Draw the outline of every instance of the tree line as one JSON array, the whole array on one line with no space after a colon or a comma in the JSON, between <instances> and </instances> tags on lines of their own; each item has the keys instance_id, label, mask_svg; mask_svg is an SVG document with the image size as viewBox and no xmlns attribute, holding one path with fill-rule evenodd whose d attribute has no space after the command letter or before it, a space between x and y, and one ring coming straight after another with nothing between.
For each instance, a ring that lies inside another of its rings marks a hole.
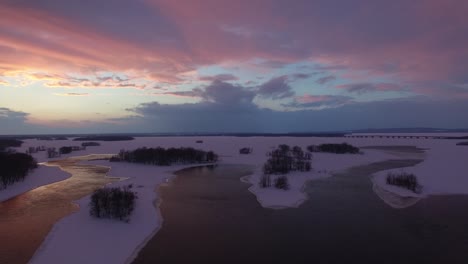
<instances>
[{"instance_id":1,"label":"tree line","mask_svg":"<svg viewBox=\"0 0 468 264\"><path fill-rule=\"evenodd\" d=\"M130 136L121 136L113 135L109 135L107 136L92 136L78 137L73 139L73 141L123 141L134 140L134 138Z\"/></svg>"},{"instance_id":2,"label":"tree line","mask_svg":"<svg viewBox=\"0 0 468 264\"><path fill-rule=\"evenodd\" d=\"M195 149L190 147L180 148L169 148L167 149L159 147L155 148L150 148L142 147L144 148L139 148L132 151L121 150L118 155L112 158L111 161L122 161L155 165L162 166L168 166L174 164L203 163L210 163L218 161L218 155L211 151L206 151Z\"/></svg>"},{"instance_id":3,"label":"tree line","mask_svg":"<svg viewBox=\"0 0 468 264\"><path fill-rule=\"evenodd\" d=\"M37 168L37 163L33 157L29 155L24 153L20 153L8 152L0 151L0 189L3 189L12 184L19 181L23 181L26 176L27 176L28 172L36 168Z\"/></svg>"},{"instance_id":4,"label":"tree line","mask_svg":"<svg viewBox=\"0 0 468 264\"><path fill-rule=\"evenodd\" d=\"M14 147L20 147L22 144L24 142L16 139L1 138L3 139L0 139L0 151L3 151L7 149L7 148Z\"/></svg>"},{"instance_id":5,"label":"tree line","mask_svg":"<svg viewBox=\"0 0 468 264\"><path fill-rule=\"evenodd\" d=\"M326 143L328 144L312 145L308 146L307 149L311 152L323 152L339 154L344 154L348 153L351 154L355 154L359 153L360 149L356 147L347 143L336 144L330 143Z\"/></svg>"}]
</instances>

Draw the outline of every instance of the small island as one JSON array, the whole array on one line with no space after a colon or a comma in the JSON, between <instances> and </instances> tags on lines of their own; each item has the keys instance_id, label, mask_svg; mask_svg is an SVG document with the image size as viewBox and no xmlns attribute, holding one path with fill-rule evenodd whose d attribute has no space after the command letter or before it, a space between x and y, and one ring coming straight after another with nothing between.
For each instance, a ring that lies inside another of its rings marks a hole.
<instances>
[{"instance_id":1,"label":"small island","mask_svg":"<svg viewBox=\"0 0 468 264\"><path fill-rule=\"evenodd\" d=\"M132 190L133 185L126 185L128 186L110 188L106 187L98 189L92 194L90 200L89 205L89 209L90 215L99 218L106 218L117 219L121 221L129 222L131 213L133 212L135 205L135 201L137 198L137 193Z\"/></svg>"},{"instance_id":2,"label":"small island","mask_svg":"<svg viewBox=\"0 0 468 264\"><path fill-rule=\"evenodd\" d=\"M121 150L118 155L111 158L110 161L117 162L121 161L148 164L160 166L169 166L175 164L209 163L213 163L218 161L218 155L211 151L206 151L195 149L190 147L180 148L169 148L167 149L159 147L155 148L150 148L142 147L144 148L139 148L132 151Z\"/></svg>"},{"instance_id":3,"label":"small island","mask_svg":"<svg viewBox=\"0 0 468 264\"><path fill-rule=\"evenodd\" d=\"M308 146L307 149L311 152L321 152L339 154L357 154L360 152L359 148L354 146L347 143L336 144L330 143L326 143L328 144L312 145Z\"/></svg>"}]
</instances>

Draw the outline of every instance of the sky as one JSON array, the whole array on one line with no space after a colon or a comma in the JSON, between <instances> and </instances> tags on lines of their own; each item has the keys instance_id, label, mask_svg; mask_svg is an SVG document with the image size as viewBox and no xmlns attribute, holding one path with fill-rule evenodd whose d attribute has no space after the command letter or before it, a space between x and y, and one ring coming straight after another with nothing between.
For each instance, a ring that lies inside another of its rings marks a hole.
<instances>
[{"instance_id":1,"label":"sky","mask_svg":"<svg viewBox=\"0 0 468 264\"><path fill-rule=\"evenodd\" d=\"M132 0L0 0L0 134L81 133L234 132L307 132L408 127L468 128L468 10L467 0L339 0L232 0Z\"/></svg>"}]
</instances>

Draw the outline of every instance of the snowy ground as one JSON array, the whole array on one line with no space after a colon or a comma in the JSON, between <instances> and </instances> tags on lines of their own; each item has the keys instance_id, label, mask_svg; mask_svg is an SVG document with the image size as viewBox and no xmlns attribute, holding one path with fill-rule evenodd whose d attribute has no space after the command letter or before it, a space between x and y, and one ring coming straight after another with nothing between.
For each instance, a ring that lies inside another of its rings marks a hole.
<instances>
[{"instance_id":1,"label":"snowy ground","mask_svg":"<svg viewBox=\"0 0 468 264\"><path fill-rule=\"evenodd\" d=\"M61 170L57 167L51 167L40 165L25 177L24 181L17 182L12 185L8 186L6 189L0 190L0 202L7 200L22 193L23 193L41 186L49 184L69 178L71 175Z\"/></svg>"},{"instance_id":2,"label":"snowy ground","mask_svg":"<svg viewBox=\"0 0 468 264\"><path fill-rule=\"evenodd\" d=\"M414 172L424 187L421 195L440 194L468 194L467 158L468 147L462 146L456 146L457 140L373 138L314 138L292 137L223 137L141 137L131 141L102 142L100 147L89 147L83 151L77 151L61 157L78 156L94 153L99 154L117 153L121 149L133 149L144 146L151 147L179 147L190 146L206 150L213 150L221 156L221 163L242 164L255 165L255 170L254 174L242 180L252 183L251 190L263 206L273 208L296 207L306 198L301 189L305 181L329 176L333 173L350 167L387 159L391 158L391 154L376 150L364 150L364 155L350 155L314 154L312 162L313 171L309 173L299 173L288 176L291 188L289 191L277 190L273 188L261 189L258 186L261 168L267 157L265 153L280 144L298 145L304 149L309 145L314 144L347 142L360 147L365 146L415 146L427 149L427 160L406 171ZM39 146L43 145L47 147L80 146L81 141L49 141L27 140L19 150L24 151L30 146ZM374 183L391 192L407 196L415 196L410 193L399 187L389 186L385 183L386 172L382 172L373 177ZM239 155L238 150L243 147L253 147L253 153L248 155ZM40 161L47 161L46 152L32 154ZM408 156L402 155L394 158L408 158ZM204 140L201 144L195 142L198 140ZM458 134L455 136L463 136L467 134Z\"/></svg>"},{"instance_id":3,"label":"snowy ground","mask_svg":"<svg viewBox=\"0 0 468 264\"><path fill-rule=\"evenodd\" d=\"M468 194L468 147L455 145L457 141L449 140L436 140L426 151L426 157L424 161L410 168L382 171L376 174L373 178L374 183L393 193L398 194L404 197L424 197L430 195L455 194ZM392 186L386 184L386 177L389 172L400 172L402 171L415 174L419 182L423 187L420 195L400 187Z\"/></svg>"},{"instance_id":4,"label":"snowy ground","mask_svg":"<svg viewBox=\"0 0 468 264\"><path fill-rule=\"evenodd\" d=\"M296 173L288 175L290 190L286 191L273 188L261 189L258 184L261 173L261 167L267 158L266 153L280 144L297 145L304 149L312 144L348 142L359 147L368 146L416 146L426 149L427 159L413 168L406 169L406 171L415 173L424 187L422 195L448 193L468 193L467 157L468 147L456 146L457 140L407 139L365 138L311 138L289 137L158 137L154 138L144 137L132 141L104 142L98 147L89 147L84 151L78 151L61 157L86 155L91 153L100 154L116 153L121 149L131 150L140 147L185 147L190 146L201 149L214 151L220 155L222 164L241 164L254 165L254 173L241 179L252 184L249 189L264 207L277 208L297 207L307 198L302 189L307 181L330 176L334 173L354 166L391 159L408 158L407 156L399 157L392 153L369 149L364 149L364 154L356 155L342 155L314 153L312 161L313 171L306 173ZM117 185L133 183L139 195L136 208L129 224L115 221L93 219L88 215L87 206L89 196L77 202L83 209L76 213L65 218L58 222L34 257L31 263L122 263L129 260L139 247L158 230L162 221L158 211L153 208L158 194L153 190L172 176L172 172L183 167L160 167L121 163L109 163L105 161L92 161L93 164L111 166L110 176L130 178L113 184ZM404 189L386 185L384 178L386 173L379 173L372 178L380 191L394 195L408 195ZM45 141L27 140L20 150L24 150L29 146L78 146L82 142L66 141ZM238 151L243 147L253 147L253 153L241 156ZM45 152L33 154L40 161L46 161ZM196 143L197 140L204 140L201 144Z\"/></svg>"},{"instance_id":5,"label":"snowy ground","mask_svg":"<svg viewBox=\"0 0 468 264\"><path fill-rule=\"evenodd\" d=\"M183 168L184 166L160 167L145 165L121 163L111 163L107 161L101 160L84 163L97 165L112 166L108 176L114 177L129 178L123 181L112 183L112 187L133 184L133 190L139 193L135 208L129 223L105 219L97 219L90 216L88 211L89 195L77 201L81 209L77 212L56 223L47 237L35 254L30 263L119 263L130 262L138 251L139 247L144 245L146 241L158 230L162 223L162 218L159 212L155 207L154 201L159 201L155 191L156 187L174 177L172 172Z\"/></svg>"}]
</instances>

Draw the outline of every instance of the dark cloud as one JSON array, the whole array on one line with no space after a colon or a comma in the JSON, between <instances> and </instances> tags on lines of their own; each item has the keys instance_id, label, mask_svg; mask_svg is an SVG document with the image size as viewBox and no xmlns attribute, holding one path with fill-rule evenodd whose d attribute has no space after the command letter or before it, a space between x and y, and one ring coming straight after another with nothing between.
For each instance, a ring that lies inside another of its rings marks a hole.
<instances>
[{"instance_id":1,"label":"dark cloud","mask_svg":"<svg viewBox=\"0 0 468 264\"><path fill-rule=\"evenodd\" d=\"M245 107L250 107L255 96L255 92L252 91L242 86L229 83L217 80L215 80L209 85L205 87L201 88L196 88L192 90L188 91L183 91L165 92L160 94L199 98L205 103L210 103L222 105L228 107L228 106Z\"/></svg>"},{"instance_id":2,"label":"dark cloud","mask_svg":"<svg viewBox=\"0 0 468 264\"><path fill-rule=\"evenodd\" d=\"M266 60L268 61L264 61L257 63L256 64L256 65L267 68L278 69L280 69L284 67L289 63L287 62L272 60Z\"/></svg>"},{"instance_id":3,"label":"dark cloud","mask_svg":"<svg viewBox=\"0 0 468 264\"><path fill-rule=\"evenodd\" d=\"M468 127L468 121L464 113L468 112L468 104L461 100L453 101L436 101L418 98L391 100L372 102L350 102L338 107L326 108L319 110L303 110L282 112L265 109L253 106L242 110L213 103L203 102L192 104L170 105L155 102L140 105L130 111L138 114L139 118L130 118L128 127L140 127L159 132L185 132L189 131L198 132L277 132L346 130L366 128L411 127L426 127L459 128ZM329 97L318 102L302 102L301 106L317 106L321 104L346 101L350 98Z\"/></svg>"},{"instance_id":4,"label":"dark cloud","mask_svg":"<svg viewBox=\"0 0 468 264\"><path fill-rule=\"evenodd\" d=\"M403 87L399 85L391 83L354 83L356 84L351 84L341 85L337 86L337 88L342 89L344 89L351 93L361 94L373 92L399 91L403 91L407 90Z\"/></svg>"},{"instance_id":5,"label":"dark cloud","mask_svg":"<svg viewBox=\"0 0 468 264\"><path fill-rule=\"evenodd\" d=\"M336 95L319 95L315 96L311 95L303 95L295 98L293 102L288 104L283 104L283 106L297 108L301 109L310 108L317 108L321 109L326 108L334 108L342 106L353 102L353 98L348 96Z\"/></svg>"},{"instance_id":6,"label":"dark cloud","mask_svg":"<svg viewBox=\"0 0 468 264\"><path fill-rule=\"evenodd\" d=\"M292 81L303 79L307 79L315 74L313 73L295 73L297 74L293 74L289 76L289 79Z\"/></svg>"},{"instance_id":7,"label":"dark cloud","mask_svg":"<svg viewBox=\"0 0 468 264\"><path fill-rule=\"evenodd\" d=\"M294 92L292 88L288 83L288 77L286 76L282 76L271 79L258 87L258 95L259 95L264 98L278 99L282 99L294 96Z\"/></svg>"},{"instance_id":8,"label":"dark cloud","mask_svg":"<svg viewBox=\"0 0 468 264\"><path fill-rule=\"evenodd\" d=\"M7 108L0 108L0 134L63 133L146 132L271 132L286 132L349 130L368 128L409 127L468 128L468 120L466 116L468 105L465 100L451 100L437 101L424 98L411 98L405 99L370 102L350 102L338 107L324 108L320 110L315 110L299 107L297 111L289 111L285 112L263 109L253 104L242 105L242 100L236 100L229 105L207 101L201 101L197 103L172 105L155 102L141 104L128 110L130 116L110 119L105 122L78 122L80 126L46 127L26 123L27 113L11 110ZM319 106L312 101L317 100L329 104L333 101L341 101L338 97L321 98L298 101L300 106Z\"/></svg>"},{"instance_id":9,"label":"dark cloud","mask_svg":"<svg viewBox=\"0 0 468 264\"><path fill-rule=\"evenodd\" d=\"M332 75L327 75L329 76L322 77L316 80L316 84L317 83L322 85L332 81L336 80L336 76Z\"/></svg>"},{"instance_id":10,"label":"dark cloud","mask_svg":"<svg viewBox=\"0 0 468 264\"><path fill-rule=\"evenodd\" d=\"M240 102L247 104L252 104L252 100L257 96L266 99L271 99L275 100L288 98L294 96L294 92L292 88L288 83L289 77L287 76L281 76L279 77L273 78L266 82L256 87L247 87L240 85L233 84L223 81L215 79L211 84L205 87L201 87L195 88L189 91L184 91L164 92L160 94L188 97L200 98L205 101L229 105L236 104ZM301 75L297 78L304 78L305 75Z\"/></svg>"},{"instance_id":11,"label":"dark cloud","mask_svg":"<svg viewBox=\"0 0 468 264\"><path fill-rule=\"evenodd\" d=\"M234 81L239 79L239 78L231 74L217 74L219 75L209 76L203 76L199 77L199 80L204 81L216 81L214 80L223 81Z\"/></svg>"},{"instance_id":12,"label":"dark cloud","mask_svg":"<svg viewBox=\"0 0 468 264\"><path fill-rule=\"evenodd\" d=\"M0 134L15 134L19 131L25 130L28 126L26 123L29 114L24 112L19 111L15 111L8 108L0 107Z\"/></svg>"}]
</instances>

